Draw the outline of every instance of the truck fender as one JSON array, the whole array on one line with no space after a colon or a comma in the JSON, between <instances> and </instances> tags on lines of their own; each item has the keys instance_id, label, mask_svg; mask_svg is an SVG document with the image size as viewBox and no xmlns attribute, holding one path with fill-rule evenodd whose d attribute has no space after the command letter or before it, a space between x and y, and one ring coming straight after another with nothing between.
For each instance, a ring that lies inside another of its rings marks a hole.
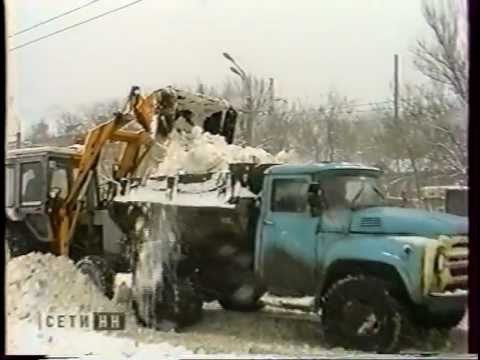
<instances>
[{"instance_id":1,"label":"truck fender","mask_svg":"<svg viewBox=\"0 0 480 360\"><path fill-rule=\"evenodd\" d=\"M335 282L349 275L360 274L368 275L380 278L395 286L392 287L393 295L402 299L409 301L413 300L410 292L406 275L394 265L378 261L346 259L334 261L327 269L326 276L322 277L316 292L317 293L315 304L318 309L321 305L321 300L328 288Z\"/></svg>"}]
</instances>

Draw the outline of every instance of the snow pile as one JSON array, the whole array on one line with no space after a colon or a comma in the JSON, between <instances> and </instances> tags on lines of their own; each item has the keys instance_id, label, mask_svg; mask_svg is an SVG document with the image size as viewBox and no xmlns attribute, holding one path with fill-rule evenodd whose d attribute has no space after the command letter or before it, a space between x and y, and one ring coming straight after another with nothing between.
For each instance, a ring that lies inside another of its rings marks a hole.
<instances>
[{"instance_id":1,"label":"snow pile","mask_svg":"<svg viewBox=\"0 0 480 360\"><path fill-rule=\"evenodd\" d=\"M64 313L69 315L86 313L94 311L122 311L112 302L105 297L86 276L79 271L71 260L65 257L58 257L51 254L31 253L27 255L11 259L7 265L7 287L6 291L7 297L7 314L9 318L20 320L37 320L39 315Z\"/></svg>"},{"instance_id":2,"label":"snow pile","mask_svg":"<svg viewBox=\"0 0 480 360\"><path fill-rule=\"evenodd\" d=\"M200 127L194 127L191 133L185 134L174 133L166 150L165 158L158 166L155 175L159 176L172 175L182 171L190 174L212 172L227 170L230 163L248 162L259 163L281 163L298 161L298 157L295 151L281 151L278 155L273 155L260 148L244 147L227 143L224 137L204 132Z\"/></svg>"}]
</instances>

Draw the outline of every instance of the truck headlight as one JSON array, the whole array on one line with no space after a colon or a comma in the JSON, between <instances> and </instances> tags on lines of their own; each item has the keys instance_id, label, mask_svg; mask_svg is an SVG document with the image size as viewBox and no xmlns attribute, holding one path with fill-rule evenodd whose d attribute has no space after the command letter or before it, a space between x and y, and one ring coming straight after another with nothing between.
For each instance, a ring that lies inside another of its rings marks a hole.
<instances>
[{"instance_id":1,"label":"truck headlight","mask_svg":"<svg viewBox=\"0 0 480 360\"><path fill-rule=\"evenodd\" d=\"M440 272L444 270L446 265L446 258L444 254L443 253L439 253L437 256L436 263L436 271L439 272Z\"/></svg>"}]
</instances>

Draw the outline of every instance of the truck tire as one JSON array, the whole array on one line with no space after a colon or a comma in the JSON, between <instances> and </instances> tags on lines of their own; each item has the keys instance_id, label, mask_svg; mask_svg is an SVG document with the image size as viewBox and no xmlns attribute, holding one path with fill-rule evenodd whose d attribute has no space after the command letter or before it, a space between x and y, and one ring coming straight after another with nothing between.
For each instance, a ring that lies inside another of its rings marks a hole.
<instances>
[{"instance_id":1,"label":"truck tire","mask_svg":"<svg viewBox=\"0 0 480 360\"><path fill-rule=\"evenodd\" d=\"M258 299L247 303L234 301L236 300L232 298L223 298L218 300L219 304L221 305L224 310L242 312L253 312L258 311L264 308L265 304Z\"/></svg>"},{"instance_id":2,"label":"truck tire","mask_svg":"<svg viewBox=\"0 0 480 360\"><path fill-rule=\"evenodd\" d=\"M337 281L327 290L322 302L322 323L327 342L334 346L340 346L345 348L356 349L370 352L391 353L398 349L404 328L403 306L389 293L388 288L383 280L369 276L357 275L359 276L349 276Z\"/></svg>"},{"instance_id":3,"label":"truck tire","mask_svg":"<svg viewBox=\"0 0 480 360\"><path fill-rule=\"evenodd\" d=\"M247 312L252 312L260 310L264 307L264 303L259 300L265 293L263 288L255 278L253 273L247 271L244 275L240 276L240 282L233 287L233 291L231 291L226 295L218 299L219 302L223 309L232 311Z\"/></svg>"},{"instance_id":4,"label":"truck tire","mask_svg":"<svg viewBox=\"0 0 480 360\"><path fill-rule=\"evenodd\" d=\"M199 321L202 316L202 312L203 302L198 294L192 281L188 278L179 281L177 285L177 293L176 305L177 312L175 317L178 324L182 327L192 325Z\"/></svg>"},{"instance_id":5,"label":"truck tire","mask_svg":"<svg viewBox=\"0 0 480 360\"><path fill-rule=\"evenodd\" d=\"M84 274L88 276L95 285L107 298L112 299L114 290L114 273L111 269L106 260L100 256L95 255L91 255L83 258L78 261L76 265L79 270Z\"/></svg>"}]
</instances>

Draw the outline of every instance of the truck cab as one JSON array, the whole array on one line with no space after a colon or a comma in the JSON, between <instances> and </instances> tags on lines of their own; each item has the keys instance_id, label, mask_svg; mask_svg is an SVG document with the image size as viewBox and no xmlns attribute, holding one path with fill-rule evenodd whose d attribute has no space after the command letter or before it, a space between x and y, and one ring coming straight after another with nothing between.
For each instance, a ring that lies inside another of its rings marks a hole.
<instances>
[{"instance_id":1,"label":"truck cab","mask_svg":"<svg viewBox=\"0 0 480 360\"><path fill-rule=\"evenodd\" d=\"M269 292L279 295L296 296L315 296L317 309L322 309L322 317L326 327L330 328L329 337L334 343L368 349L364 342L372 341L372 346L389 347L379 344L380 338L390 338L390 345L395 342L390 333L395 327L393 318L398 315L396 309L403 308L429 326L453 327L464 317L467 298L468 222L466 217L424 210L390 207L386 206L379 184L381 171L375 168L346 163L272 166L265 173L255 243L255 271ZM365 312L377 315L377 321L371 330L376 336L365 337L358 334L366 319ZM338 327L338 323L353 323L348 331ZM390 325L381 329L380 313Z\"/></svg>"}]
</instances>

